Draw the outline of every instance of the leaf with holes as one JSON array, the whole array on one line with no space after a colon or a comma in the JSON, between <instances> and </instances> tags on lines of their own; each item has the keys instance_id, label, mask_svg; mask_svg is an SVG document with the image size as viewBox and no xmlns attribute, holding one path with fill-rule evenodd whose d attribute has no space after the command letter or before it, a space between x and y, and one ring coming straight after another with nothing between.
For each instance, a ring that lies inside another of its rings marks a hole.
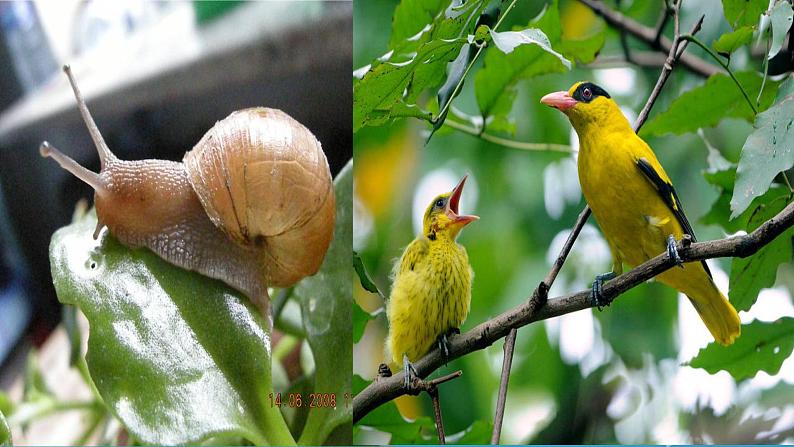
<instances>
[{"instance_id":1,"label":"leaf with holes","mask_svg":"<svg viewBox=\"0 0 794 447\"><path fill-rule=\"evenodd\" d=\"M755 130L748 137L742 149L737 169L737 177L731 202L732 218L736 217L746 209L755 197L763 195L768 189L774 178L782 171L790 169L794 164L794 95L791 95L765 112L759 114L754 124Z\"/></svg>"},{"instance_id":2,"label":"leaf with holes","mask_svg":"<svg viewBox=\"0 0 794 447\"><path fill-rule=\"evenodd\" d=\"M741 336L731 345L726 347L713 342L701 350L687 365L697 368L701 368L713 374L723 370L728 371L737 381L753 377L760 371L764 371L771 375L777 374L780 370L782 364L791 354L794 347L794 318L784 317L772 322L764 322L756 320L749 324L742 326Z\"/></svg>"}]
</instances>

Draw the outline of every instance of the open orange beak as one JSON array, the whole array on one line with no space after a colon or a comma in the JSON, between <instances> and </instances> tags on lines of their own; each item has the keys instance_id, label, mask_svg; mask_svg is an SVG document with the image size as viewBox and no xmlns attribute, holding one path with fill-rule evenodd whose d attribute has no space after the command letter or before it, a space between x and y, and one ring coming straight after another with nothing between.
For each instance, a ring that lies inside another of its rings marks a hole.
<instances>
[{"instance_id":1,"label":"open orange beak","mask_svg":"<svg viewBox=\"0 0 794 447\"><path fill-rule=\"evenodd\" d=\"M567 91L559 91L548 94L541 98L540 102L549 106L557 109L564 112L572 107L577 104L577 100L573 98L569 95Z\"/></svg>"},{"instance_id":2,"label":"open orange beak","mask_svg":"<svg viewBox=\"0 0 794 447\"><path fill-rule=\"evenodd\" d=\"M459 215L459 204L464 184L468 176L466 175L461 180L457 186L453 190L447 205L446 214L451 219L454 224L462 226L479 219L479 217L475 215Z\"/></svg>"}]
</instances>

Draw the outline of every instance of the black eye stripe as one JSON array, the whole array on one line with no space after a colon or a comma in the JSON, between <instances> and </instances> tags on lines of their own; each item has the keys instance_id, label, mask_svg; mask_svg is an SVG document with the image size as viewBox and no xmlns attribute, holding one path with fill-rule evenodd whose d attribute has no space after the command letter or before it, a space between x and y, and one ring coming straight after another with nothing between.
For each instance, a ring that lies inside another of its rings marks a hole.
<instances>
[{"instance_id":1,"label":"black eye stripe","mask_svg":"<svg viewBox=\"0 0 794 447\"><path fill-rule=\"evenodd\" d=\"M607 98L611 98L611 96L602 88L597 85L590 82L584 82L578 86L574 93L572 97L578 101L587 103L599 96L603 96Z\"/></svg>"}]
</instances>

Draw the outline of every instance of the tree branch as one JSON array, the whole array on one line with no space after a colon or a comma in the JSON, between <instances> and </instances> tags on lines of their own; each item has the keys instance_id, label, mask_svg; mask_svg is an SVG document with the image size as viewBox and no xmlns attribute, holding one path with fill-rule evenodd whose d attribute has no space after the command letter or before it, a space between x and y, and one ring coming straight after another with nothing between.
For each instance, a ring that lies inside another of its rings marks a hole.
<instances>
[{"instance_id":1,"label":"tree branch","mask_svg":"<svg viewBox=\"0 0 794 447\"><path fill-rule=\"evenodd\" d=\"M662 52L668 53L673 45L673 43L668 37L660 36L658 43L656 41L657 31L631 19L619 12L611 9L601 1L595 0L578 0L592 9L595 13L599 15L611 26L625 31L644 42L652 48ZM692 72L701 76L708 77L721 71L720 68L696 56L690 55L682 55L680 59L680 64Z\"/></svg>"},{"instance_id":2,"label":"tree branch","mask_svg":"<svg viewBox=\"0 0 794 447\"><path fill-rule=\"evenodd\" d=\"M593 307L590 289L552 299L536 311L531 307L532 299L519 306L481 324L464 334L449 338L449 355L446 359L436 347L414 365L420 377L425 377L447 362L489 346L515 329L540 321ZM710 241L694 243L679 242L678 253L684 263L722 257L749 257L794 225L794 203L790 203L782 211L749 234ZM399 372L391 377L373 382L353 399L353 417L354 423L379 406L406 393L403 383L403 373ZM666 252L605 283L602 293L604 299L611 300L630 289L675 266Z\"/></svg>"}]
</instances>

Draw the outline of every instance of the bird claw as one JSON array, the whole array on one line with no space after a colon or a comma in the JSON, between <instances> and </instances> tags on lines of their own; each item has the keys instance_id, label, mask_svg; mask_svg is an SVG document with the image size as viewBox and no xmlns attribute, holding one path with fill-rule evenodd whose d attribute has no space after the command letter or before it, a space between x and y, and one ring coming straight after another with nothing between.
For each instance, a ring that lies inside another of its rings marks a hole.
<instances>
[{"instance_id":1,"label":"bird claw","mask_svg":"<svg viewBox=\"0 0 794 447\"><path fill-rule=\"evenodd\" d=\"M446 334L442 334L438 340L438 345L442 355L445 365L448 361L449 357L449 342Z\"/></svg>"},{"instance_id":2,"label":"bird claw","mask_svg":"<svg viewBox=\"0 0 794 447\"><path fill-rule=\"evenodd\" d=\"M669 235L667 241L667 251L668 255L679 267L683 268L683 261L679 255L676 245L676 241L673 235Z\"/></svg>"},{"instance_id":3,"label":"bird claw","mask_svg":"<svg viewBox=\"0 0 794 447\"><path fill-rule=\"evenodd\" d=\"M406 354L403 356L404 378L404 386L407 391L412 390L412 386L414 381L418 375L415 368L408 359Z\"/></svg>"},{"instance_id":4,"label":"bird claw","mask_svg":"<svg viewBox=\"0 0 794 447\"><path fill-rule=\"evenodd\" d=\"M608 281L616 277L616 274L613 272L607 272L609 273L600 274L596 276L593 282L591 292L591 298L593 305L600 310L604 307L610 304L610 300L604 300L602 295L604 282Z\"/></svg>"}]
</instances>

